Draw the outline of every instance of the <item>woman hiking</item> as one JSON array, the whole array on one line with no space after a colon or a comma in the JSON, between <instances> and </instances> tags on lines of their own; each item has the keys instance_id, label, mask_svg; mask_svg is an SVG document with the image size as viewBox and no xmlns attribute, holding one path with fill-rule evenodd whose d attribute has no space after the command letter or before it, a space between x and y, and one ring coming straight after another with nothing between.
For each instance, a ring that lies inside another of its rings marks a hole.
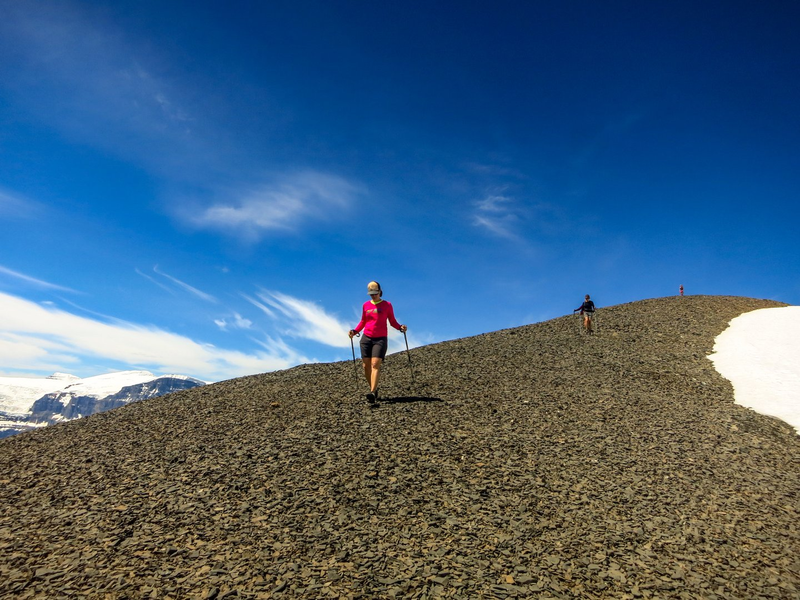
<instances>
[{"instance_id":1,"label":"woman hiking","mask_svg":"<svg viewBox=\"0 0 800 600\"><path fill-rule=\"evenodd\" d=\"M573 314L580 309L580 314L584 316L584 327L589 334L593 333L592 320L595 310L595 306L589 295L587 294L584 301L581 306L573 310Z\"/></svg>"},{"instance_id":2,"label":"woman hiking","mask_svg":"<svg viewBox=\"0 0 800 600\"><path fill-rule=\"evenodd\" d=\"M355 328L348 332L351 339L363 330L364 334L360 342L361 354L365 377L371 390L366 395L367 400L371 403L377 402L379 397L378 387L381 367L387 351L388 331L387 322L394 328L405 333L407 326L397 323L391 303L382 299L382 290L380 284L375 281L371 281L366 288L371 299L363 304L361 320Z\"/></svg>"}]
</instances>

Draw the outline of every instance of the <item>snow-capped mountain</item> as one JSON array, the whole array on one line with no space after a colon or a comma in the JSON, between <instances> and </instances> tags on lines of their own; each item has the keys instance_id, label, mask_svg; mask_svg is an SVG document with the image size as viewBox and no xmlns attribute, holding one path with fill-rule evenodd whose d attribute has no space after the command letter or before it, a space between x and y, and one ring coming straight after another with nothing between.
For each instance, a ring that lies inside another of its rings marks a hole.
<instances>
[{"instance_id":1,"label":"snow-capped mountain","mask_svg":"<svg viewBox=\"0 0 800 600\"><path fill-rule=\"evenodd\" d=\"M75 382L82 381L77 376L61 373L55 373L45 378L9 377L0 377L0 415L15 416L23 416L29 412L34 402L43 395L62 389Z\"/></svg>"},{"instance_id":2,"label":"snow-capped mountain","mask_svg":"<svg viewBox=\"0 0 800 600\"><path fill-rule=\"evenodd\" d=\"M167 375L157 376L148 371L122 371L82 379L72 375L56 373L46 378L0 377L0 437L37 427L45 426L56 422L70 420L122 406L131 402L162 395L175 391L205 385L204 381L181 375Z\"/></svg>"}]
</instances>

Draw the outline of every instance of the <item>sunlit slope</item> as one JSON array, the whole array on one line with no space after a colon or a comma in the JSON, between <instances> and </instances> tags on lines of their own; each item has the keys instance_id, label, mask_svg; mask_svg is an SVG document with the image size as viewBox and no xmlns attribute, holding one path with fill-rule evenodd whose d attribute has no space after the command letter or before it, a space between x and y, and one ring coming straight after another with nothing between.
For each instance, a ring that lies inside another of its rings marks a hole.
<instances>
[{"instance_id":1,"label":"sunlit slope","mask_svg":"<svg viewBox=\"0 0 800 600\"><path fill-rule=\"evenodd\" d=\"M682 591L697 597L796 597L800 589L798 515L800 439L788 425L734 405L731 387L707 358L716 337L737 314L779 303L735 297L675 297L602 308L597 315L598 335L584 336L574 316L419 348L387 358L382 395L391 399L370 410L353 362L312 365L224 382L139 403L93 417L0 441L0 594L86 594L90 597L216 597L234 591L243 597L511 597L535 594L570 597L678 597Z\"/></svg>"}]
</instances>

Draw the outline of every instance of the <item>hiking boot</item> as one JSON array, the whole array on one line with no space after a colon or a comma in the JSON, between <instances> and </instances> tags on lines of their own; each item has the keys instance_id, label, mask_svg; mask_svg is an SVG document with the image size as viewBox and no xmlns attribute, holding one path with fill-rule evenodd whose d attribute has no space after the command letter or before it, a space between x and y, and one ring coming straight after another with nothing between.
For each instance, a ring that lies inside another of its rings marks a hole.
<instances>
[{"instance_id":1,"label":"hiking boot","mask_svg":"<svg viewBox=\"0 0 800 600\"><path fill-rule=\"evenodd\" d=\"M371 391L366 394L366 398L370 404L374 404L377 400L376 394Z\"/></svg>"}]
</instances>

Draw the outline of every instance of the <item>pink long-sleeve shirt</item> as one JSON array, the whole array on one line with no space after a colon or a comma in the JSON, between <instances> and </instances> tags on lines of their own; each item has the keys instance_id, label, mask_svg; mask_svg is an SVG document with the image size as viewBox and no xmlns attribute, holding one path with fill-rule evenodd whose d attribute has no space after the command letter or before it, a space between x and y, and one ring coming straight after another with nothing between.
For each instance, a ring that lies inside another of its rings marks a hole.
<instances>
[{"instance_id":1,"label":"pink long-sleeve shirt","mask_svg":"<svg viewBox=\"0 0 800 600\"><path fill-rule=\"evenodd\" d=\"M390 302L384 300L374 305L371 300L364 303L362 310L362 315L361 320L354 330L359 333L363 328L364 334L370 337L386 337L388 333L387 320L395 329L400 330L401 326L397 321L394 314L393 308Z\"/></svg>"}]
</instances>

